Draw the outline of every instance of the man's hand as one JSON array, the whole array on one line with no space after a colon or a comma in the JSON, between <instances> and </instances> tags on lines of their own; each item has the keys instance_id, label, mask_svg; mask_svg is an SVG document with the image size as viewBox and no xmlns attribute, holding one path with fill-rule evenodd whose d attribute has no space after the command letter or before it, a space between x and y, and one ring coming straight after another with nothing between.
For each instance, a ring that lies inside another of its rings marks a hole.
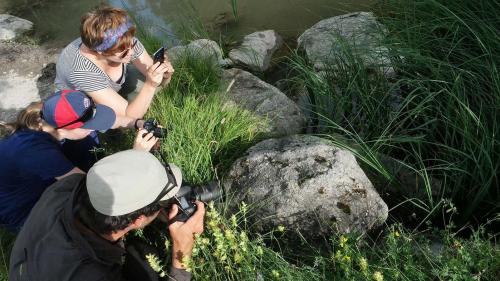
<instances>
[{"instance_id":1,"label":"man's hand","mask_svg":"<svg viewBox=\"0 0 500 281\"><path fill-rule=\"evenodd\" d=\"M148 131L144 129L140 129L137 134L136 138L134 142L133 149L139 150L142 151L149 152L153 146L157 143L158 139L158 138L154 137L152 133L148 133Z\"/></svg>"},{"instance_id":2,"label":"man's hand","mask_svg":"<svg viewBox=\"0 0 500 281\"><path fill-rule=\"evenodd\" d=\"M190 257L191 255L194 244L194 234L200 234L203 232L203 228L205 209L204 203L196 200L197 210L186 222L175 222L169 225L169 232L173 242L172 265L174 268L185 269L185 267L182 263L183 257ZM178 212L178 205L173 204L168 216L169 220L174 219Z\"/></svg>"}]
</instances>

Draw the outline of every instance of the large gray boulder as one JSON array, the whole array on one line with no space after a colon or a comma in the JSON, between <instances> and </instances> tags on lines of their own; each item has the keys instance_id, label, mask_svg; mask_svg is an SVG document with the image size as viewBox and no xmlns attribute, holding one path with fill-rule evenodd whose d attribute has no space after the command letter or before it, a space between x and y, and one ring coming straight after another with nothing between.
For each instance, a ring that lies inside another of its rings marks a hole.
<instances>
[{"instance_id":1,"label":"large gray boulder","mask_svg":"<svg viewBox=\"0 0 500 281\"><path fill-rule=\"evenodd\" d=\"M326 19L319 22L304 32L298 39L298 46L305 51L308 59L318 71L334 66L337 58L346 59L348 58L342 55L342 51L347 47L351 49L354 55L360 56L366 67L380 70L384 73L389 76L394 74L394 72L387 47L382 45L382 41L386 32L385 27L378 22L372 12L356 12Z\"/></svg>"},{"instance_id":2,"label":"large gray boulder","mask_svg":"<svg viewBox=\"0 0 500 281\"><path fill-rule=\"evenodd\" d=\"M11 40L15 38L23 33L32 29L33 23L27 20L23 19L7 14L0 14L0 40Z\"/></svg>"},{"instance_id":3,"label":"large gray boulder","mask_svg":"<svg viewBox=\"0 0 500 281\"><path fill-rule=\"evenodd\" d=\"M314 235L330 234L336 231L343 233L355 232L363 233L383 223L388 216L388 208L376 191L350 152L335 147L328 141L317 137L305 135L298 135L277 139L269 139L261 142L249 149L244 157L237 160L232 166L224 185L233 204L243 201L248 205L257 227L267 228L282 225L290 229L296 229L305 235Z\"/></svg>"},{"instance_id":4,"label":"large gray boulder","mask_svg":"<svg viewBox=\"0 0 500 281\"><path fill-rule=\"evenodd\" d=\"M268 30L264 31L255 32L244 37L243 41L240 47L234 49L229 52L229 58L234 62L238 64L243 65L254 71L258 71L263 72L269 68L271 59L275 51L282 46L283 41L280 35L273 30Z\"/></svg>"},{"instance_id":5,"label":"large gray boulder","mask_svg":"<svg viewBox=\"0 0 500 281\"><path fill-rule=\"evenodd\" d=\"M231 65L231 61L223 58L222 50L216 42L211 40L205 39L199 39L191 42L187 45L181 46L176 46L167 50L167 53L170 59L174 62L178 59L183 57L187 55L192 56L203 59L210 60L215 64L222 66L226 66Z\"/></svg>"},{"instance_id":6,"label":"large gray boulder","mask_svg":"<svg viewBox=\"0 0 500 281\"><path fill-rule=\"evenodd\" d=\"M300 133L304 127L306 122L305 118L298 106L283 93L273 86L261 80L257 77L248 72L234 68L232 69L224 70L222 79L229 105L233 104L254 113L255 115L267 118L269 126L260 130L270 136L282 136Z\"/></svg>"}]
</instances>

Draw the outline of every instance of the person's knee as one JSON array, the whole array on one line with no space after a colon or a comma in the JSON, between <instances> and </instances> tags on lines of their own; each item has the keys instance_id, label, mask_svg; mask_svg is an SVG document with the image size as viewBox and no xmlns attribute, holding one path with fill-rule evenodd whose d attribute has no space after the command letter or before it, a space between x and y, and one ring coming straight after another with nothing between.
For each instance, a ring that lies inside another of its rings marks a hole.
<instances>
[{"instance_id":1,"label":"person's knee","mask_svg":"<svg viewBox=\"0 0 500 281\"><path fill-rule=\"evenodd\" d=\"M129 64L127 67L127 73L125 81L120 89L119 94L128 100L129 102L133 100L137 95L144 84L145 79L141 72L133 65Z\"/></svg>"}]
</instances>

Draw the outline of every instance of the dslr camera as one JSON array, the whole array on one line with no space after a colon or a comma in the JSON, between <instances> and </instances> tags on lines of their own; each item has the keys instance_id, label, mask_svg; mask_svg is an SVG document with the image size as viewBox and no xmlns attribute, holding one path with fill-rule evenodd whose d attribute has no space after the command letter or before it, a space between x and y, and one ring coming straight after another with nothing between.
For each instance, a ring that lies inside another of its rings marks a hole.
<instances>
[{"instance_id":1,"label":"dslr camera","mask_svg":"<svg viewBox=\"0 0 500 281\"><path fill-rule=\"evenodd\" d=\"M167 133L167 129L165 128L160 127L156 119L149 119L145 121L143 125L143 128L149 132L147 133L153 133L153 136L159 138L163 138L165 137Z\"/></svg>"},{"instance_id":2,"label":"dslr camera","mask_svg":"<svg viewBox=\"0 0 500 281\"><path fill-rule=\"evenodd\" d=\"M178 213L169 223L177 221L186 222L196 211L197 207L194 202L197 201L207 202L212 201L219 199L222 195L221 189L219 187L218 182L212 181L205 185L196 186L192 187L186 185L181 187L176 195L169 201L168 208L173 204L178 204Z\"/></svg>"}]
</instances>

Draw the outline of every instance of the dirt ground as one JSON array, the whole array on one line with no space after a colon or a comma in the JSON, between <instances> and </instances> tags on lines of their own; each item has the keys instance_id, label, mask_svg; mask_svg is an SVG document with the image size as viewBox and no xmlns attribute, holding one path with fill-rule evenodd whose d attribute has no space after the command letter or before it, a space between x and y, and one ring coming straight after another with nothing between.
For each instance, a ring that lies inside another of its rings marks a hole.
<instances>
[{"instance_id":1,"label":"dirt ground","mask_svg":"<svg viewBox=\"0 0 500 281\"><path fill-rule=\"evenodd\" d=\"M0 121L4 121L9 122L14 120L20 110L32 102L37 101L46 97L52 92L52 86L55 75L55 64L60 49L46 49L45 47L32 44L13 42L0 42Z\"/></svg>"}]
</instances>

